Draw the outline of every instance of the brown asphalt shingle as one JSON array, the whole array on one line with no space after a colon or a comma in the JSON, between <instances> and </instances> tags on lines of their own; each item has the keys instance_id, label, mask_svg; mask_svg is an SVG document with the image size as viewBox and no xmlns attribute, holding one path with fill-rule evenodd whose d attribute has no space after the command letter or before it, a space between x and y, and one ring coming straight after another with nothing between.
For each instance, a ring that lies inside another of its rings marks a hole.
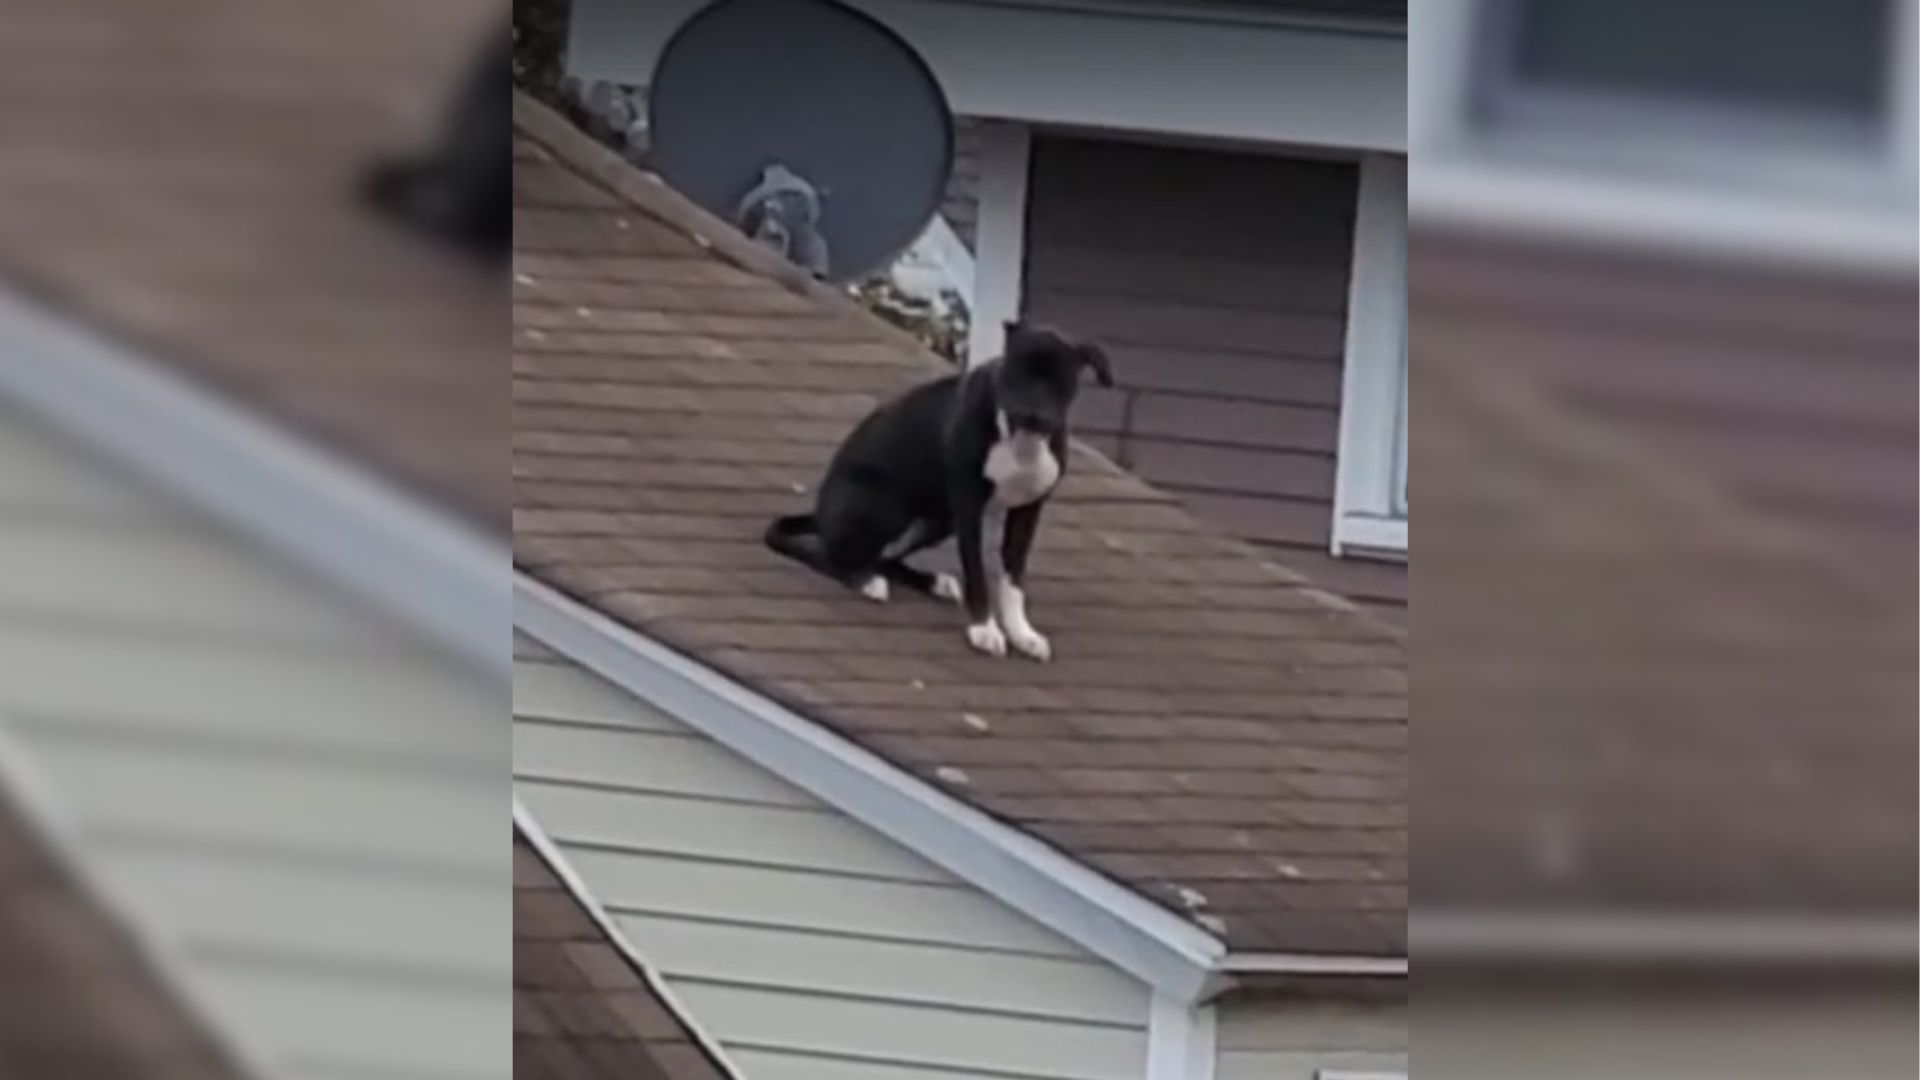
<instances>
[{"instance_id":1,"label":"brown asphalt shingle","mask_svg":"<svg viewBox=\"0 0 1920 1080\"><path fill-rule=\"evenodd\" d=\"M1701 264L1437 236L1415 241L1411 263L1418 383L1412 399L1422 480L1420 843L1415 868L1420 910L1857 917L1913 920L1916 898L1916 539L1916 330L1913 281L1850 280L1839 273Z\"/></svg>"},{"instance_id":2,"label":"brown asphalt shingle","mask_svg":"<svg viewBox=\"0 0 1920 1080\"><path fill-rule=\"evenodd\" d=\"M530 844L516 830L514 836L513 942L514 946L514 1077L518 1080L730 1080L729 1074L705 1052L681 1018L611 942Z\"/></svg>"},{"instance_id":3,"label":"brown asphalt shingle","mask_svg":"<svg viewBox=\"0 0 1920 1080\"><path fill-rule=\"evenodd\" d=\"M941 363L831 289L807 282L525 99L516 104L514 344L514 544L517 563L540 578L723 671L1221 934L1235 949L1401 954L1405 938L1407 702L1403 637L1199 523L1173 502L1100 458L1077 450L1068 482L1048 508L1031 577L1036 622L1054 636L1058 657L1048 665L984 658L967 649L955 612L913 596L875 607L769 554L758 539L770 516L802 509L837 439L882 396L941 372Z\"/></svg>"},{"instance_id":4,"label":"brown asphalt shingle","mask_svg":"<svg viewBox=\"0 0 1920 1080\"><path fill-rule=\"evenodd\" d=\"M10 0L0 40L0 283L30 290L113 337L168 359L182 372L380 470L394 479L500 531L507 515L507 408L498 352L508 331L498 270L475 267L363 209L354 191L370 163L427 135L401 118L402 107L420 107L430 125L483 34L499 30L502 7L477 0L168 0Z\"/></svg>"}]
</instances>

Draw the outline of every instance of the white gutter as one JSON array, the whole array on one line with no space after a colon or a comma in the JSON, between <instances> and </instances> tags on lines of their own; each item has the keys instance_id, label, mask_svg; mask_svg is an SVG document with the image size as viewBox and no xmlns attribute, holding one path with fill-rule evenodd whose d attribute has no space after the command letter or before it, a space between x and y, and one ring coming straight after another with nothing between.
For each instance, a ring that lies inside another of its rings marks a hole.
<instances>
[{"instance_id":1,"label":"white gutter","mask_svg":"<svg viewBox=\"0 0 1920 1080\"><path fill-rule=\"evenodd\" d=\"M724 746L960 877L1178 1001L1198 1001L1204 996L1226 947L1208 932L1038 840L990 816L761 695L524 574L515 573L514 622L519 629L632 694L642 697Z\"/></svg>"},{"instance_id":2,"label":"white gutter","mask_svg":"<svg viewBox=\"0 0 1920 1080\"><path fill-rule=\"evenodd\" d=\"M1377 977L1405 977L1409 971L1409 960L1404 957L1385 957L1283 953L1236 953L1222 957L1215 970L1224 975L1248 975L1265 974L1311 976Z\"/></svg>"},{"instance_id":3,"label":"white gutter","mask_svg":"<svg viewBox=\"0 0 1920 1080\"><path fill-rule=\"evenodd\" d=\"M165 365L11 291L0 290L0 396L17 402L137 473L409 625L474 667L504 682L511 677L509 554L508 548L357 467L165 370Z\"/></svg>"}]
</instances>

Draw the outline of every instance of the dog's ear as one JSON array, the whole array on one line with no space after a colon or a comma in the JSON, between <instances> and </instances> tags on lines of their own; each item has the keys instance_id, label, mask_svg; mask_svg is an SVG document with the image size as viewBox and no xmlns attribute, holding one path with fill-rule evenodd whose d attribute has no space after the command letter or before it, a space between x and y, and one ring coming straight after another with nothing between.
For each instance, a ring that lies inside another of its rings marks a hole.
<instances>
[{"instance_id":1,"label":"dog's ear","mask_svg":"<svg viewBox=\"0 0 1920 1080\"><path fill-rule=\"evenodd\" d=\"M1076 350L1084 366L1089 367L1094 371L1099 386L1110 388L1114 386L1114 379L1109 358L1103 347L1093 342L1085 342L1077 346Z\"/></svg>"},{"instance_id":2,"label":"dog's ear","mask_svg":"<svg viewBox=\"0 0 1920 1080\"><path fill-rule=\"evenodd\" d=\"M1024 321L1017 319L1005 320L1003 327L1003 354L1011 355L1023 350L1018 347L1030 334L1029 328Z\"/></svg>"}]
</instances>

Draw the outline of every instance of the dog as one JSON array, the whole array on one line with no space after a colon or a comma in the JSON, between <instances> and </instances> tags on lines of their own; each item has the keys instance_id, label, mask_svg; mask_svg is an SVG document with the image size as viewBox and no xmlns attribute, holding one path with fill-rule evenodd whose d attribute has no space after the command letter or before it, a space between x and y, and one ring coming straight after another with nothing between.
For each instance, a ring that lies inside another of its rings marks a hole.
<instances>
[{"instance_id":1,"label":"dog","mask_svg":"<svg viewBox=\"0 0 1920 1080\"><path fill-rule=\"evenodd\" d=\"M378 163L360 179L360 196L381 214L493 262L510 253L512 224L510 131L512 35L509 27L488 38L470 67L432 146L418 155Z\"/></svg>"},{"instance_id":2,"label":"dog","mask_svg":"<svg viewBox=\"0 0 1920 1080\"><path fill-rule=\"evenodd\" d=\"M1051 643L1028 620L1023 582L1043 506L1065 473L1069 414L1086 370L1103 386L1113 386L1111 365L1103 348L1037 325L1009 322L1002 356L963 372L923 384L878 407L852 430L830 461L812 513L778 518L764 534L768 546L882 603L889 598L889 583L963 604L968 620L966 638L973 648L999 658L1011 649L1043 663L1051 657ZM962 580L913 567L906 559L957 535Z\"/></svg>"}]
</instances>

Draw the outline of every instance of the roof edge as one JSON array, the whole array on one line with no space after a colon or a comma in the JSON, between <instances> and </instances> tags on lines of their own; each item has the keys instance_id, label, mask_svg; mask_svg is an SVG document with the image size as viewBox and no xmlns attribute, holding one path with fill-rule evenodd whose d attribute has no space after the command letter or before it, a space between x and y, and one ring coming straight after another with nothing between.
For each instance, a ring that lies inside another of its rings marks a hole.
<instances>
[{"instance_id":1,"label":"roof edge","mask_svg":"<svg viewBox=\"0 0 1920 1080\"><path fill-rule=\"evenodd\" d=\"M0 396L10 397L72 437L379 608L492 678L511 679L511 650L499 634L511 611L502 571L511 558L504 546L333 452L320 448L167 369L165 361L94 330L9 288L0 288L0 354L16 358L0 362Z\"/></svg>"},{"instance_id":2,"label":"roof edge","mask_svg":"<svg viewBox=\"0 0 1920 1080\"><path fill-rule=\"evenodd\" d=\"M1224 956L1217 964L1217 970L1226 975L1265 975L1383 977L1406 977L1409 973L1410 962L1407 957L1276 952L1235 952Z\"/></svg>"},{"instance_id":3,"label":"roof edge","mask_svg":"<svg viewBox=\"0 0 1920 1080\"><path fill-rule=\"evenodd\" d=\"M610 916L534 817L515 796L512 801L513 826L612 945L640 975L653 995L668 1009L709 1059L731 1080L744 1080L744 1075L730 1060L717 1040L701 1026L660 975L618 928Z\"/></svg>"},{"instance_id":4,"label":"roof edge","mask_svg":"<svg viewBox=\"0 0 1920 1080\"><path fill-rule=\"evenodd\" d=\"M896 841L1171 997L1190 1002L1203 997L1227 948L1213 935L1038 839L967 804L736 681L517 570L514 585L515 626L630 693L648 699L717 742Z\"/></svg>"}]
</instances>

